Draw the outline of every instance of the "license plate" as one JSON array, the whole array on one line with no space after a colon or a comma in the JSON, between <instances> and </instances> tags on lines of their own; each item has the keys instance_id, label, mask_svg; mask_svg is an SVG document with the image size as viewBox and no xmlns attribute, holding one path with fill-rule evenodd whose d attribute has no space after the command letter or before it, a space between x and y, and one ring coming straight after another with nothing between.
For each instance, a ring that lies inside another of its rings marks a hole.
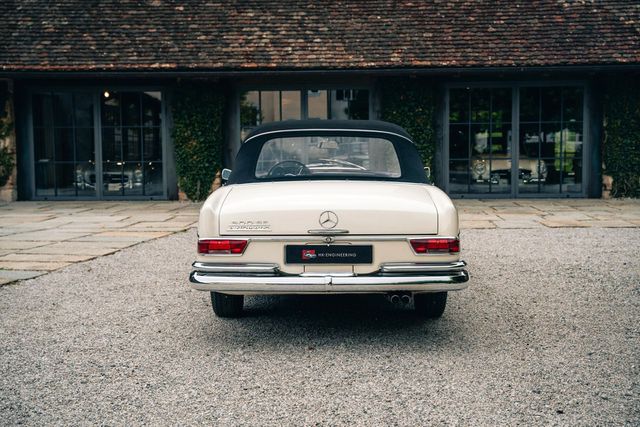
<instances>
[{"instance_id":1,"label":"license plate","mask_svg":"<svg viewBox=\"0 0 640 427\"><path fill-rule=\"evenodd\" d=\"M285 255L286 263L291 264L368 264L372 263L372 245L287 245L285 249Z\"/></svg>"}]
</instances>

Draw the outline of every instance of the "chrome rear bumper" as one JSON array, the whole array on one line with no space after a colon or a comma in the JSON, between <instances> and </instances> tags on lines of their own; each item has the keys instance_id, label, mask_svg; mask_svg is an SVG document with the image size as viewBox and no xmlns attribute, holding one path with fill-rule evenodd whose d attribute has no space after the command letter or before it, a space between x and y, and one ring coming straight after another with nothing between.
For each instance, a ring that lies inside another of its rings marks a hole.
<instances>
[{"instance_id":1,"label":"chrome rear bumper","mask_svg":"<svg viewBox=\"0 0 640 427\"><path fill-rule=\"evenodd\" d=\"M298 275L288 275L280 272L276 264L219 264L195 262L190 277L191 288L206 291L215 291L231 294L295 294L318 293L383 293L397 291L426 292L438 292L460 290L468 286L469 275L464 268L466 264L463 260L448 264L426 264L390 263L381 265L379 271L373 274L359 275L344 273L305 273Z\"/></svg>"}]
</instances>

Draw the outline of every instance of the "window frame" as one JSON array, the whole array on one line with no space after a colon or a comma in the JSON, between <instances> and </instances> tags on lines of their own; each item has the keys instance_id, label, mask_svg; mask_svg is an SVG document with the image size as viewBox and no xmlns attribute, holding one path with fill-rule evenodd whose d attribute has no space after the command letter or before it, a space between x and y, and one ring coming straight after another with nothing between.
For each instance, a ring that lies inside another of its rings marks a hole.
<instances>
[{"instance_id":1,"label":"window frame","mask_svg":"<svg viewBox=\"0 0 640 427\"><path fill-rule=\"evenodd\" d=\"M239 84L234 87L233 99L234 103L232 111L235 117L230 121L233 128L230 133L231 137L228 141L228 145L227 149L231 150L231 156L230 160L233 165L234 159L242 143L242 130L241 115L240 111L241 107L241 96L244 92L255 91L277 91L281 92L296 91L300 92L301 112L301 120L308 118L308 90L338 90L342 89L361 90L368 90L368 110L369 120L375 120L377 117L375 106L375 89L373 83L358 83L356 84L347 82L343 83L329 83L315 84L309 83L289 84L267 83L256 84L246 83Z\"/></svg>"},{"instance_id":2,"label":"window frame","mask_svg":"<svg viewBox=\"0 0 640 427\"><path fill-rule=\"evenodd\" d=\"M485 199L528 198L583 198L587 196L588 179L591 173L590 164L587 160L587 155L591 150L590 119L589 100L591 96L590 88L585 80L557 80L551 81L539 80L501 81L464 82L448 83L444 85L444 107L442 113L443 133L441 163L443 181L441 187L451 198L481 198ZM527 87L574 87L581 88L583 92L583 103L582 110L583 114L582 127L583 133L581 191L573 193L561 193L562 182L558 193L520 193L518 182L518 160L520 156L520 90ZM449 116L450 112L450 90L461 88L512 88L512 113L511 130L512 134L511 167L511 192L499 193L451 193L449 180L450 138L449 132L450 128Z\"/></svg>"},{"instance_id":3,"label":"window frame","mask_svg":"<svg viewBox=\"0 0 640 427\"><path fill-rule=\"evenodd\" d=\"M99 86L93 85L81 85L62 84L58 85L32 85L25 89L27 118L26 123L27 163L29 167L29 187L30 195L29 200L89 201L94 200L105 200L109 201L126 200L168 200L168 167L167 163L168 155L168 140L169 136L168 121L168 107L167 103L168 95L166 88L157 85L149 86L114 84L107 84ZM96 172L96 196L36 196L35 161L33 95L41 92L63 92L91 94L93 99L93 122ZM103 186L102 129L101 98L105 90L116 92L159 92L161 96L160 117L160 133L163 171L162 172L162 194L156 196L134 195L105 195Z\"/></svg>"}]
</instances>

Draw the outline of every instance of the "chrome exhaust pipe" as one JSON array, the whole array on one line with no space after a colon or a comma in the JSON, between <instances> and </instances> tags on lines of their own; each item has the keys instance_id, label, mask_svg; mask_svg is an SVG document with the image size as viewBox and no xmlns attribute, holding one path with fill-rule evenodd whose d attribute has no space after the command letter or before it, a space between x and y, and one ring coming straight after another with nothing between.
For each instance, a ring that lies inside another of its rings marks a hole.
<instances>
[{"instance_id":1,"label":"chrome exhaust pipe","mask_svg":"<svg viewBox=\"0 0 640 427\"><path fill-rule=\"evenodd\" d=\"M397 294L392 294L390 298L390 302L394 304L398 304L399 303L401 299L399 295Z\"/></svg>"},{"instance_id":2,"label":"chrome exhaust pipe","mask_svg":"<svg viewBox=\"0 0 640 427\"><path fill-rule=\"evenodd\" d=\"M407 294L403 294L401 297L401 300L404 305L406 305L410 304L411 300L411 296Z\"/></svg>"}]
</instances>

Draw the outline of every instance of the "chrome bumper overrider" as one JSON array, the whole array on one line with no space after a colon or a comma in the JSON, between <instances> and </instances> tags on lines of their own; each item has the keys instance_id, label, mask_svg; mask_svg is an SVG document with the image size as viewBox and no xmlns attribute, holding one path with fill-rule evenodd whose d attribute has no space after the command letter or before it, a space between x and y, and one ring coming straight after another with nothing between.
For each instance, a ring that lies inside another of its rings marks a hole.
<instances>
[{"instance_id":1,"label":"chrome bumper overrider","mask_svg":"<svg viewBox=\"0 0 640 427\"><path fill-rule=\"evenodd\" d=\"M452 263L442 264L391 263L382 264L378 272L372 274L360 275L345 273L305 273L298 275L288 275L279 271L278 264L220 264L195 262L190 277L191 286L195 289L207 291L216 291L232 294L329 293L370 293L400 291L427 292L436 292L460 290L468 286L469 275L464 268L466 264L463 260Z\"/></svg>"}]
</instances>

